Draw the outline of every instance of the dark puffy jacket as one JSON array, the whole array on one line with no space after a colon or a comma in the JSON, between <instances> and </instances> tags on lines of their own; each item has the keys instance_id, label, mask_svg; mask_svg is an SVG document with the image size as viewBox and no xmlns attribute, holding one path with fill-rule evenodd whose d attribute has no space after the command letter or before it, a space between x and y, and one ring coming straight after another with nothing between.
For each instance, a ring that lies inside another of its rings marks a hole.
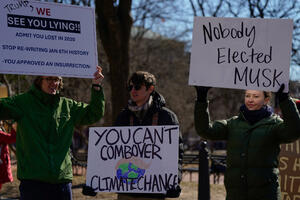
<instances>
[{"instance_id":1,"label":"dark puffy jacket","mask_svg":"<svg viewBox=\"0 0 300 200\"><path fill-rule=\"evenodd\" d=\"M278 156L280 152L280 144L291 142L300 137L300 121L299 114L293 101L289 98L280 104L283 115L284 122L278 115L273 114L269 117L265 118L254 124L250 125L241 113L239 115L226 120L220 120L209 124L208 102L202 103L196 101L195 110L195 124L197 132L201 137L212 140L227 140L227 167L224 180L227 194L227 200L280 200L280 189L278 177L279 172L278 165Z\"/></svg>"},{"instance_id":2,"label":"dark puffy jacket","mask_svg":"<svg viewBox=\"0 0 300 200\"><path fill-rule=\"evenodd\" d=\"M130 126L130 118L134 119L133 120L133 125L136 126L146 126L153 125L153 114L158 113L157 125L179 125L179 123L176 114L167 108L165 106L166 103L164 97L157 92L154 91L151 95L152 95L153 99L153 103L152 105L148 110L143 119L138 119L135 114L126 107L123 111L119 114L115 123L115 126ZM179 182L181 181L182 177L182 170L183 148L183 143L181 134L180 133L179 140L179 149L178 168L178 172ZM177 191L172 191L170 195L163 195L163 196L159 194L132 194L130 195L137 196L142 196L151 198L158 197L166 197L179 196L180 192L180 189L175 190Z\"/></svg>"}]
</instances>

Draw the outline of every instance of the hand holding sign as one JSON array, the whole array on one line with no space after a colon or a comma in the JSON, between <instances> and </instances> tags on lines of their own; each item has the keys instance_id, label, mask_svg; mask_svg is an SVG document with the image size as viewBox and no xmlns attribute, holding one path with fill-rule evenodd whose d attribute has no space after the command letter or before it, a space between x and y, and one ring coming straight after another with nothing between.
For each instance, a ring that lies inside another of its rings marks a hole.
<instances>
[{"instance_id":1,"label":"hand holding sign","mask_svg":"<svg viewBox=\"0 0 300 200\"><path fill-rule=\"evenodd\" d=\"M102 73L102 68L99 66L95 67L97 68L97 70L94 74L94 78L92 82L93 84L97 84L97 85L101 84L102 80L104 79L104 75Z\"/></svg>"},{"instance_id":2,"label":"hand holding sign","mask_svg":"<svg viewBox=\"0 0 300 200\"><path fill-rule=\"evenodd\" d=\"M278 107L279 103L280 103L285 100L288 99L289 96L288 93L283 92L285 87L285 86L283 83L280 87L280 89L276 92L275 97L275 107Z\"/></svg>"},{"instance_id":3,"label":"hand holding sign","mask_svg":"<svg viewBox=\"0 0 300 200\"><path fill-rule=\"evenodd\" d=\"M206 102L207 98L207 94L209 90L211 87L199 86L195 86L197 94L197 101L202 102Z\"/></svg>"}]
</instances>

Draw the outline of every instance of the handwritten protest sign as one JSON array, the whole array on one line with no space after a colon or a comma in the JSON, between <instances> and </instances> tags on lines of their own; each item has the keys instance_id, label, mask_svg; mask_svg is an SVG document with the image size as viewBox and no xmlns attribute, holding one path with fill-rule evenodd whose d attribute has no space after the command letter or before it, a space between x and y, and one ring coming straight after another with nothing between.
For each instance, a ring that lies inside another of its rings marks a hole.
<instances>
[{"instance_id":1,"label":"handwritten protest sign","mask_svg":"<svg viewBox=\"0 0 300 200\"><path fill-rule=\"evenodd\" d=\"M93 8L75 6L53 3L46 3L37 1L17 0L13 1L9 0L1 0L0 3L0 61L0 73L13 74L46 75L74 77L92 78L97 64L97 46L95 30L95 13Z\"/></svg>"},{"instance_id":2,"label":"handwritten protest sign","mask_svg":"<svg viewBox=\"0 0 300 200\"><path fill-rule=\"evenodd\" d=\"M168 188L176 187L178 184L178 150L179 126L131 126L129 127L101 127L90 128L89 133L88 165L87 170L86 184L99 192L142 193L165 193Z\"/></svg>"},{"instance_id":3,"label":"handwritten protest sign","mask_svg":"<svg viewBox=\"0 0 300 200\"><path fill-rule=\"evenodd\" d=\"M258 19L236 18L225 18L195 17L194 24L192 46L192 52L190 65L189 84L194 85L228 88L247 89L253 89L269 91L277 91L282 83L285 83L285 91L288 91L291 46L293 26L293 21L288 19Z\"/></svg>"},{"instance_id":4,"label":"handwritten protest sign","mask_svg":"<svg viewBox=\"0 0 300 200\"><path fill-rule=\"evenodd\" d=\"M300 199L300 140L295 141L297 142L286 144L281 145L280 161L279 165L280 173L280 181L282 197L282 200L293 200Z\"/></svg>"}]
</instances>

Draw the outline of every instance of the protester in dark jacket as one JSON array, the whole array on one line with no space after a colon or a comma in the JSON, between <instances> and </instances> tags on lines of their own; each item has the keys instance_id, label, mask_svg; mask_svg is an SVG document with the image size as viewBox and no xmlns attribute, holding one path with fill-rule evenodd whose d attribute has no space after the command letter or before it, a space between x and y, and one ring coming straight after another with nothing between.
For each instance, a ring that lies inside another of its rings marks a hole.
<instances>
[{"instance_id":1,"label":"protester in dark jacket","mask_svg":"<svg viewBox=\"0 0 300 200\"><path fill-rule=\"evenodd\" d=\"M162 95L155 91L155 87L156 81L155 77L150 73L142 71L139 71L132 74L128 82L128 90L130 94L130 99L126 108L119 114L115 123L115 126L139 126L162 125L178 125L179 123L177 117L174 112L169 109L165 107L165 100ZM179 197L181 190L179 185L175 188L171 188L165 195L161 194L118 194L118 200L132 199L136 200L148 198L149 199L165 199L165 197ZM179 150L178 171L179 183L181 180L181 175L183 152L183 147L182 138L180 135L179 142Z\"/></svg>"},{"instance_id":2,"label":"protester in dark jacket","mask_svg":"<svg viewBox=\"0 0 300 200\"><path fill-rule=\"evenodd\" d=\"M245 95L245 104L241 106L239 115L225 120L220 120L210 123L208 108L208 102L206 99L208 88L204 87L197 87L197 99L195 107L195 124L197 132L202 138L213 140L227 140L227 167L224 181L227 195L226 200L280 200L280 189L278 177L279 173L278 164L278 158L280 151L280 144L294 141L300 137L300 117L294 102L289 98L287 93L283 93L284 84L276 94L283 116L283 120L277 115L273 113L271 108L267 104L271 97L265 92L254 90L246 90Z\"/></svg>"},{"instance_id":3,"label":"protester in dark jacket","mask_svg":"<svg viewBox=\"0 0 300 200\"><path fill-rule=\"evenodd\" d=\"M11 165L9 148L8 144L12 144L16 142L16 133L14 129L12 129L10 133L7 133L1 130L1 127L0 130L0 189L2 188L2 184L13 181L13 178L11 170Z\"/></svg>"},{"instance_id":4,"label":"protester in dark jacket","mask_svg":"<svg viewBox=\"0 0 300 200\"><path fill-rule=\"evenodd\" d=\"M49 199L64 200L68 200L72 199L72 166L70 154L70 147L75 125L91 124L98 121L104 115L104 96L102 88L100 84L103 78L101 67L97 67L97 71L94 74L93 85L91 89L91 99L89 104L84 103L60 96L59 91L62 86L62 77L38 76L33 85L29 91L20 95L7 98L0 99L0 119L13 119L18 123L16 144L18 165L17 166L17 176L20 181L20 192L21 200Z\"/></svg>"}]
</instances>

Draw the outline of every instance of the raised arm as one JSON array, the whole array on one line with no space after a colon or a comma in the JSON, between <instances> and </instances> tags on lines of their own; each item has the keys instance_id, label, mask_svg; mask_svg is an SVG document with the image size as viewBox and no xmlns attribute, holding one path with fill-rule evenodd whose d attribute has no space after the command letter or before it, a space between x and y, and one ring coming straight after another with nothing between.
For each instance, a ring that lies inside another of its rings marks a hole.
<instances>
[{"instance_id":1,"label":"raised arm","mask_svg":"<svg viewBox=\"0 0 300 200\"><path fill-rule=\"evenodd\" d=\"M23 113L23 110L19 103L18 105L19 100L18 99L20 95L17 95L19 96L15 96L6 98L1 98L0 101L0 120L8 120L12 119L17 120L22 117Z\"/></svg>"},{"instance_id":2,"label":"raised arm","mask_svg":"<svg viewBox=\"0 0 300 200\"><path fill-rule=\"evenodd\" d=\"M299 112L293 100L289 97L288 93L283 93L284 85L282 85L278 92L276 94L276 102L277 100L281 109L283 120L283 122L276 125L273 129L280 143L285 143L292 142L296 140L300 137L300 119Z\"/></svg>"},{"instance_id":3,"label":"raised arm","mask_svg":"<svg viewBox=\"0 0 300 200\"><path fill-rule=\"evenodd\" d=\"M76 110L74 115L76 124L80 124L81 125L94 123L102 118L104 114L105 104L103 89L101 85L102 81L104 77L102 73L102 68L98 66L97 65L97 69L94 74L94 78L92 81L91 99L89 104L81 103L75 103L76 105Z\"/></svg>"},{"instance_id":4,"label":"raised arm","mask_svg":"<svg viewBox=\"0 0 300 200\"><path fill-rule=\"evenodd\" d=\"M227 126L227 121L225 120L217 121L212 124L210 124L210 120L208 108L207 93L210 88L206 87L196 86L197 95L197 99L195 103L194 114L194 121L196 130L198 135L199 135L205 139L214 140L226 140L227 138L228 131Z\"/></svg>"}]
</instances>

